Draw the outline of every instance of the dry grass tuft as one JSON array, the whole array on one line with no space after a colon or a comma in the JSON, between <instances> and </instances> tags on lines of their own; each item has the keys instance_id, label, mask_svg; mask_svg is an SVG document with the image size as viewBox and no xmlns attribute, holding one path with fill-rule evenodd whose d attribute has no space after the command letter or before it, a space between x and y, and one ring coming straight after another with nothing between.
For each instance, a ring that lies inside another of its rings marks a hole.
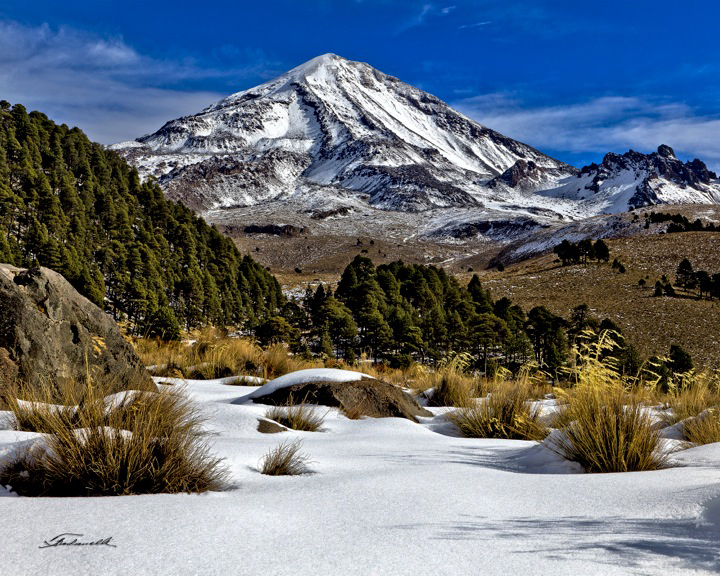
<instances>
[{"instance_id":1,"label":"dry grass tuft","mask_svg":"<svg viewBox=\"0 0 720 576\"><path fill-rule=\"evenodd\" d=\"M319 367L320 363L310 363L293 356L281 345L276 345L265 351L252 340L226 337L214 330L204 330L192 346L174 342L166 343L156 340L139 340L135 343L136 349L145 364L155 366L153 374L159 376L179 376L191 379L211 379L242 375L251 375L271 379L293 371L311 367Z\"/></svg>"},{"instance_id":2,"label":"dry grass tuft","mask_svg":"<svg viewBox=\"0 0 720 576\"><path fill-rule=\"evenodd\" d=\"M294 406L292 396L286 406L276 406L271 408L266 411L264 417L277 422L285 427L300 431L320 431L324 418L312 408L303 403Z\"/></svg>"},{"instance_id":3,"label":"dry grass tuft","mask_svg":"<svg viewBox=\"0 0 720 576\"><path fill-rule=\"evenodd\" d=\"M697 416L689 419L683 423L683 435L686 440L697 445L701 445L720 442L720 408L714 407L706 410Z\"/></svg>"},{"instance_id":4,"label":"dry grass tuft","mask_svg":"<svg viewBox=\"0 0 720 576\"><path fill-rule=\"evenodd\" d=\"M720 405L720 397L717 380L709 378L706 374L689 373L682 376L678 384L672 387L668 395L667 404L672 411L664 416L665 425L671 425L684 419L696 416L708 409Z\"/></svg>"},{"instance_id":5,"label":"dry grass tuft","mask_svg":"<svg viewBox=\"0 0 720 576\"><path fill-rule=\"evenodd\" d=\"M564 418L570 422L553 443L555 449L566 458L578 462L589 472L619 472L653 470L665 467L665 457L662 451L662 441L650 415L643 404L635 397L627 393L623 379L619 376L613 358L602 358L603 352L613 348L614 344L610 334L601 335L598 342L588 345L579 356L580 361L574 372L576 387L567 397L567 413Z\"/></svg>"},{"instance_id":6,"label":"dry grass tuft","mask_svg":"<svg viewBox=\"0 0 720 576\"><path fill-rule=\"evenodd\" d=\"M296 440L292 442L286 441L280 444L275 448L270 450L262 459L262 463L259 467L262 474L274 476L297 475L301 475L308 472L309 456L301 451L302 444L300 440Z\"/></svg>"},{"instance_id":7,"label":"dry grass tuft","mask_svg":"<svg viewBox=\"0 0 720 576\"><path fill-rule=\"evenodd\" d=\"M622 388L603 390L586 389L572 396L568 409L570 422L564 429L564 434L555 443L557 448L564 457L579 463L589 472L619 472L653 470L661 468L665 465L665 458L661 451L661 438L644 406L629 398Z\"/></svg>"},{"instance_id":8,"label":"dry grass tuft","mask_svg":"<svg viewBox=\"0 0 720 576\"><path fill-rule=\"evenodd\" d=\"M468 354L458 354L435 371L425 373L419 380L419 387L427 389L434 388L434 392L429 399L429 405L436 406L470 407L473 403L473 396L477 394L477 382L464 372L469 364L470 358Z\"/></svg>"},{"instance_id":9,"label":"dry grass tuft","mask_svg":"<svg viewBox=\"0 0 720 576\"><path fill-rule=\"evenodd\" d=\"M0 484L9 485L19 494L30 496L101 496L158 493L199 492L223 489L228 476L219 459L211 455L202 430L202 420L187 397L175 390L164 390L159 393L134 391L107 402L98 391L104 387L90 382L81 403L75 411L54 409L44 405L30 405L16 402L14 410L20 425L42 431L47 434L42 443L37 443L0 470Z\"/></svg>"},{"instance_id":10,"label":"dry grass tuft","mask_svg":"<svg viewBox=\"0 0 720 576\"><path fill-rule=\"evenodd\" d=\"M547 434L547 430L539 420L538 410L531 407L530 402L532 396L530 387L520 383L495 385L487 398L471 406L463 408L449 415L449 419L468 437L534 440L542 440Z\"/></svg>"}]
</instances>

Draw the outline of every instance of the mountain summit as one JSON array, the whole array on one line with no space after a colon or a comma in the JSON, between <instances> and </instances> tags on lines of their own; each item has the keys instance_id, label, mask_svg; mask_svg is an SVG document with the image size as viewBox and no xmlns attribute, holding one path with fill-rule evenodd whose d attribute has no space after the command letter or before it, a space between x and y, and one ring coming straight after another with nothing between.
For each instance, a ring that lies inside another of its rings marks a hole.
<instances>
[{"instance_id":1,"label":"mountain summit","mask_svg":"<svg viewBox=\"0 0 720 576\"><path fill-rule=\"evenodd\" d=\"M683 164L666 145L650 156L631 151L624 155L608 154L602 163L578 170L473 121L435 97L365 64L325 53L264 84L230 96L193 115L169 121L155 133L112 146L140 169L142 176L155 176L169 196L205 213L211 221L230 225L260 219L264 224L291 223L298 227L317 226L323 219L326 231L355 234L372 226L386 234L391 224L406 228L397 234L404 239L415 236L489 236L500 240L524 234L537 228L608 212L619 212L654 203L720 203L720 184L699 160Z\"/></svg>"},{"instance_id":2,"label":"mountain summit","mask_svg":"<svg viewBox=\"0 0 720 576\"><path fill-rule=\"evenodd\" d=\"M330 187L329 193L361 193L374 208L415 211L436 207L479 206L484 183L504 172L518 160L530 161L554 174L570 174L574 170L528 146L471 121L435 97L361 63L347 60L333 54L324 54L258 87L231 95L195 115L172 120L155 133L120 145L145 175L157 176L170 194L200 209L250 205L287 196L305 188Z\"/></svg>"}]
</instances>

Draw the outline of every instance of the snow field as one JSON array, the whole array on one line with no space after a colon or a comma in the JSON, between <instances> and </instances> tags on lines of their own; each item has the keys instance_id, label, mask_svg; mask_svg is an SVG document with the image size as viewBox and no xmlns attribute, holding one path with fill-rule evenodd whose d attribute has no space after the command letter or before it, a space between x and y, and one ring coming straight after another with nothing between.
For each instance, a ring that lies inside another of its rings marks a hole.
<instances>
[{"instance_id":1,"label":"snow field","mask_svg":"<svg viewBox=\"0 0 720 576\"><path fill-rule=\"evenodd\" d=\"M444 418L447 409L432 409L434 417L421 419L420 424L397 418L349 420L328 407L311 407L325 416L324 432L289 432L267 435L256 432L257 422L268 406L235 402L258 389L225 385L218 381L186 381L187 391L209 419L207 426L214 451L227 459L234 486L222 493L62 499L2 497L2 574L176 574L181 575L464 574L710 574L720 569L720 484L718 480L720 445L706 445L673 454L676 467L654 472L615 474L581 474L574 465L534 442L459 438ZM311 460L311 474L294 477L263 477L256 468L263 455L283 441L299 438ZM38 549L43 541L63 532L83 533L89 539L112 537L117 548ZM40 435L13 431L0 429L0 457ZM552 399L539 403L546 413L554 409Z\"/></svg>"}]
</instances>

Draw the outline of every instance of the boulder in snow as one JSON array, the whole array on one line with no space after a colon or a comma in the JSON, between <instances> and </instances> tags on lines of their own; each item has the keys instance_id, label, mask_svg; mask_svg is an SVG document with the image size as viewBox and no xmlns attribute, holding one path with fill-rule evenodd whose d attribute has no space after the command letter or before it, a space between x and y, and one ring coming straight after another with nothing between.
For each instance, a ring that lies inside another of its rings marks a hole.
<instances>
[{"instance_id":1,"label":"boulder in snow","mask_svg":"<svg viewBox=\"0 0 720 576\"><path fill-rule=\"evenodd\" d=\"M111 376L116 383L114 392L131 387L152 390L157 390L131 345L123 337L115 322L99 308L81 295L60 274L45 268L20 269L6 264L0 264L0 387L18 377L33 386L59 386L67 382L74 382L81 387L89 374L93 376Z\"/></svg>"},{"instance_id":2,"label":"boulder in snow","mask_svg":"<svg viewBox=\"0 0 720 576\"><path fill-rule=\"evenodd\" d=\"M421 407L411 395L391 384L357 372L332 369L320 369L316 370L304 370L291 373L269 382L253 393L236 401L241 404L248 400L263 404L286 405L291 402L315 404L353 410L370 417L399 417L417 421L417 416L432 416L431 412Z\"/></svg>"}]
</instances>

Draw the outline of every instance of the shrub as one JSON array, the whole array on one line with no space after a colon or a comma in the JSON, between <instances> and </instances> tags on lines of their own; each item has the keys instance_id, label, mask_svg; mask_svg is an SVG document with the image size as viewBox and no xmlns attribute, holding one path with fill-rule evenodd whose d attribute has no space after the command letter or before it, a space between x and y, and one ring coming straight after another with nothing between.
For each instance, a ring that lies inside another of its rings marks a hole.
<instances>
[{"instance_id":1,"label":"shrub","mask_svg":"<svg viewBox=\"0 0 720 576\"><path fill-rule=\"evenodd\" d=\"M220 460L212 455L201 428L202 421L189 399L177 390L164 390L159 393L137 391L114 397L111 403L95 392L104 388L90 381L83 400L71 420L61 411L39 408L33 417L35 423L40 422L47 435L42 443L37 443L0 470L0 484L9 485L19 494L31 496L100 496L157 493L197 492L223 489L228 475Z\"/></svg>"},{"instance_id":2,"label":"shrub","mask_svg":"<svg viewBox=\"0 0 720 576\"><path fill-rule=\"evenodd\" d=\"M546 428L540 423L538 410L531 407L529 402L531 398L530 390L528 386L520 384L501 384L495 385L487 398L474 405L462 409L451 414L448 418L468 437L516 439L531 440L542 440L547 434Z\"/></svg>"},{"instance_id":3,"label":"shrub","mask_svg":"<svg viewBox=\"0 0 720 576\"><path fill-rule=\"evenodd\" d=\"M664 415L663 419L666 425L671 425L687 418L697 416L709 408L720 405L720 396L717 389L717 383L708 379L705 375L697 375L691 372L680 376L678 384L671 387L670 392L670 399L668 403L673 412Z\"/></svg>"},{"instance_id":4,"label":"shrub","mask_svg":"<svg viewBox=\"0 0 720 576\"><path fill-rule=\"evenodd\" d=\"M555 448L566 458L580 463L588 472L620 472L662 469L665 463L665 458L661 451L661 439L651 417L646 411L644 405L627 396L622 388L600 390L588 389L577 392L570 400L568 418L571 422L564 428L564 434L554 441Z\"/></svg>"},{"instance_id":5,"label":"shrub","mask_svg":"<svg viewBox=\"0 0 720 576\"><path fill-rule=\"evenodd\" d=\"M293 475L300 475L308 472L307 466L309 462L308 455L300 451L302 444L300 440L296 440L292 442L286 441L269 451L263 458L262 463L259 468L262 474L274 476Z\"/></svg>"}]
</instances>

